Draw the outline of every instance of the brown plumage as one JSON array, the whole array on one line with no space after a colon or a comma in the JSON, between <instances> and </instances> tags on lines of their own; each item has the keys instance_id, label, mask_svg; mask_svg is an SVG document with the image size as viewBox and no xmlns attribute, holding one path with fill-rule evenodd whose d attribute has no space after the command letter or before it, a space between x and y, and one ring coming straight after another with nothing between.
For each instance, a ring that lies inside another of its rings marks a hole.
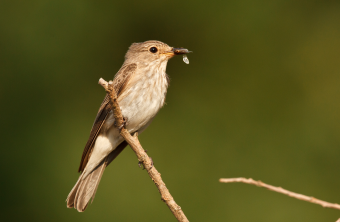
<instances>
[{"instance_id":1,"label":"brown plumage","mask_svg":"<svg viewBox=\"0 0 340 222\"><path fill-rule=\"evenodd\" d=\"M187 49L177 49L170 47L166 44L158 41L148 41L141 43L136 43L132 44L125 56L125 61L121 68L117 73L113 81L114 87L118 97L118 101L123 115L127 120L125 127L131 133L137 132L141 133L150 123L164 103L168 85L168 78L165 72L167 61L175 55L188 53ZM85 146L78 171L82 172L77 182L67 197L67 207L77 209L80 213L85 210L91 198L93 199L97 190L99 183L105 169L119 154L127 145L126 141L120 136L118 128L114 124L114 118L111 109L108 96L106 96L99 109L88 140Z\"/></svg>"},{"instance_id":2,"label":"brown plumage","mask_svg":"<svg viewBox=\"0 0 340 222\"><path fill-rule=\"evenodd\" d=\"M93 126L91 131L90 136L84 149L80 165L78 171L79 172L83 171L86 165L93 146L93 144L101 128L108 114L111 110L111 106L109 102L109 98L108 95L106 95L101 105L97 115ZM118 97L121 93L129 79L137 68L137 66L134 62L133 64L129 64L124 66L119 70L114 79L114 88L116 92Z\"/></svg>"}]
</instances>

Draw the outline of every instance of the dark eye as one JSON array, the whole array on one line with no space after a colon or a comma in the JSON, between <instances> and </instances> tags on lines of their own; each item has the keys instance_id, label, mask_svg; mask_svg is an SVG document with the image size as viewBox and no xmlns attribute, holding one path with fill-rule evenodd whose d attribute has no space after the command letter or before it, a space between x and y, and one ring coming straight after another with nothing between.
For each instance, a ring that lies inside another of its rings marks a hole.
<instances>
[{"instance_id":1,"label":"dark eye","mask_svg":"<svg viewBox=\"0 0 340 222\"><path fill-rule=\"evenodd\" d=\"M155 47L151 47L149 50L150 52L155 53L159 50Z\"/></svg>"}]
</instances>

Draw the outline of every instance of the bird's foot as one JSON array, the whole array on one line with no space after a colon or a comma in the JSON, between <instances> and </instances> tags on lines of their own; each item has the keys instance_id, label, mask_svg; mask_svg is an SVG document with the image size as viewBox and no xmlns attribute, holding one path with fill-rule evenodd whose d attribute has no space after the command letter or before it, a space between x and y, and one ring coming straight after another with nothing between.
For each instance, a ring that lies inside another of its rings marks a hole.
<instances>
[{"instance_id":1,"label":"bird's foot","mask_svg":"<svg viewBox=\"0 0 340 222\"><path fill-rule=\"evenodd\" d=\"M119 131L121 131L123 127L125 127L127 123L128 119L127 117L123 117L123 123L119 126L118 127ZM116 126L116 123L115 124Z\"/></svg>"}]
</instances>

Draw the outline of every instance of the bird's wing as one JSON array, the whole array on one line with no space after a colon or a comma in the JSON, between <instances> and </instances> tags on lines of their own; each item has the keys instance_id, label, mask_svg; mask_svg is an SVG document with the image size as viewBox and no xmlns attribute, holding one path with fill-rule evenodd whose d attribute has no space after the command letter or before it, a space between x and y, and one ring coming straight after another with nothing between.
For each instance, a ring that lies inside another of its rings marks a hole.
<instances>
[{"instance_id":1,"label":"bird's wing","mask_svg":"<svg viewBox=\"0 0 340 222\"><path fill-rule=\"evenodd\" d=\"M111 110L111 106L109 102L109 97L110 96L106 95L100 107L93 125L91 131L89 138L85 146L78 171L79 172L83 171L90 157L93 147L93 146L100 131L102 126L104 123L108 115ZM131 64L123 65L121 69L118 71L113 80L114 88L118 97L126 86L128 82L131 77L135 72L137 65L135 63Z\"/></svg>"}]
</instances>

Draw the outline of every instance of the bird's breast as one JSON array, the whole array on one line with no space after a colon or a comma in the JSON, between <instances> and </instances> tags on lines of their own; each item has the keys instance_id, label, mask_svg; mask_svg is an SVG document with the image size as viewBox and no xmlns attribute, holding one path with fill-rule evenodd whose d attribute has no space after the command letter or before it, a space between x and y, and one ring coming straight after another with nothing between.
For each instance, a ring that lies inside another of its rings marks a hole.
<instances>
[{"instance_id":1,"label":"bird's breast","mask_svg":"<svg viewBox=\"0 0 340 222\"><path fill-rule=\"evenodd\" d=\"M149 123L157 113L164 104L168 85L167 75L166 75L165 71L161 72L157 72L150 70L139 77L138 81L134 81L136 82L128 88L126 93L123 99L119 102L122 112L123 116L127 118L127 123L126 128L131 132L138 131Z\"/></svg>"}]
</instances>

